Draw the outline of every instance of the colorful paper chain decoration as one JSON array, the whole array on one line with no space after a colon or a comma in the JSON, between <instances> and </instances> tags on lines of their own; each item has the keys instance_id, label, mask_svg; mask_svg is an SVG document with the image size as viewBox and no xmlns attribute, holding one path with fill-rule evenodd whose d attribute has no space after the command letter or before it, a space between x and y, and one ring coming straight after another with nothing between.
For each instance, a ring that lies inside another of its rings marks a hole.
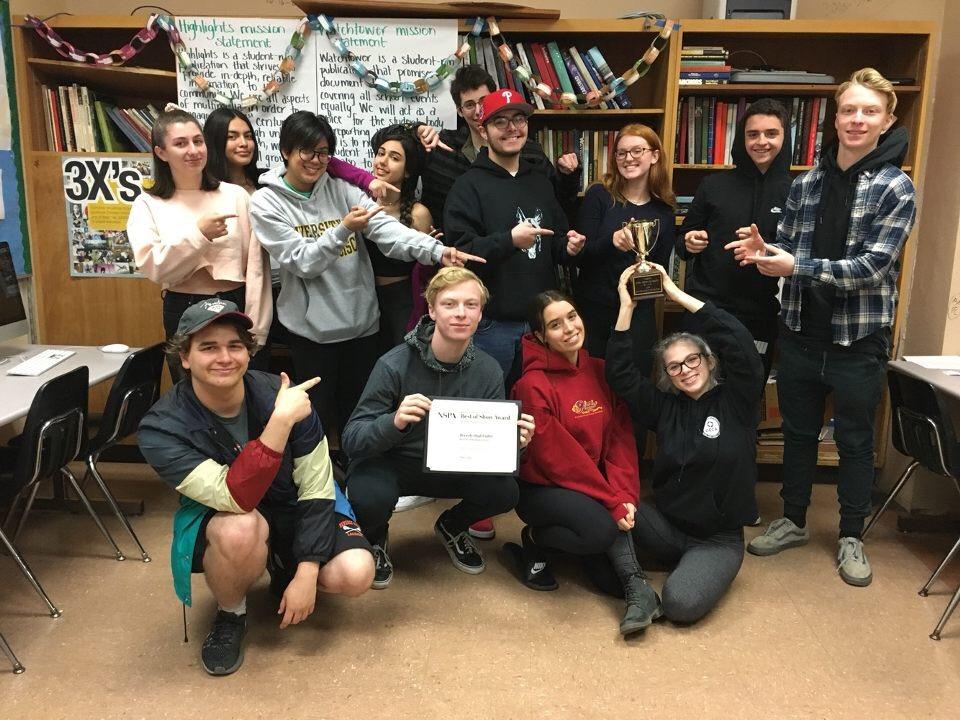
<instances>
[{"instance_id":1,"label":"colorful paper chain decoration","mask_svg":"<svg viewBox=\"0 0 960 720\"><path fill-rule=\"evenodd\" d=\"M101 54L79 51L41 20L31 15L25 15L25 24L32 28L62 56L80 63L99 65L122 65L137 55L163 30L182 70L191 74L193 82L201 91L213 94L214 101L221 105L238 107L249 110L273 96L289 79L309 35L314 30L322 30L335 50L363 83L383 94L395 97L413 97L436 89L461 63L471 48L469 41L463 43L456 52L444 59L435 71L412 82L388 81L369 68L351 52L331 19L325 15L309 15L301 20L290 41L276 72L260 91L238 99L217 91L195 66L172 17L154 13L149 16L146 25L122 48ZM564 92L543 82L525 65L518 62L503 36L495 19L477 17L469 34L477 39L484 30L488 31L501 59L508 64L516 79L532 92L549 101L571 108L595 108L602 101L610 100L646 74L668 42L671 34L681 26L674 21L657 18L644 18L644 29L661 28L642 57L620 77L615 77L599 53L592 49L588 53L596 64L604 85L585 94Z\"/></svg>"},{"instance_id":2,"label":"colorful paper chain decoration","mask_svg":"<svg viewBox=\"0 0 960 720\"><path fill-rule=\"evenodd\" d=\"M560 88L552 88L535 75L529 67L518 62L503 36L495 19L477 17L469 34L476 39L487 29L501 59L508 64L516 79L527 88L541 97L569 108L596 108L599 104L625 92L627 88L646 74L668 42L672 32L680 28L680 23L660 18L644 18L644 31L656 27L662 28L642 57L621 76L615 77L599 52L592 48L588 53L597 66L604 84L596 91L592 90L586 94L565 92ZM470 42L465 42L451 55L444 59L435 71L412 82L387 81L369 68L350 51L331 18L321 14L307 16L311 26L324 32L335 50L364 84L388 96L412 97L436 89L446 77L453 73L470 49Z\"/></svg>"},{"instance_id":3,"label":"colorful paper chain decoration","mask_svg":"<svg viewBox=\"0 0 960 720\"><path fill-rule=\"evenodd\" d=\"M158 34L158 29L163 30L182 70L191 74L193 83L203 92L211 93L218 104L250 109L274 95L288 81L308 35L312 29L306 17L302 19L293 35L276 72L264 85L261 91L238 99L217 91L194 64L172 17L154 13L149 16L145 28L137 32L130 42L119 49L102 54L83 52L65 40L44 22L34 16L25 15L25 25L31 27L62 56L77 62L105 66L122 65L140 53Z\"/></svg>"}]
</instances>

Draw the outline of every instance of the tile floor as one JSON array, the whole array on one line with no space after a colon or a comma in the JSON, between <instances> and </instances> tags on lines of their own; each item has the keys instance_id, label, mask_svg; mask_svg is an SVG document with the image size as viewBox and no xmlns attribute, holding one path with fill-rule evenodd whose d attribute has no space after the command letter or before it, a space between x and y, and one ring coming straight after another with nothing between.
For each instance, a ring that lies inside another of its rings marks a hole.
<instances>
[{"instance_id":1,"label":"tile floor","mask_svg":"<svg viewBox=\"0 0 960 720\"><path fill-rule=\"evenodd\" d=\"M210 679L198 665L199 648L213 612L212 597L198 578L195 607L188 613L190 642L184 645L180 606L172 593L168 563L170 516L176 500L157 481L114 482L121 496L143 495L149 512L133 521L155 562L115 562L87 516L34 513L19 546L64 616L52 620L9 558L0 556L0 627L28 670L12 676L0 656L0 718L410 718L634 718L649 716L684 718L956 718L960 687L960 613L948 624L941 643L927 638L960 578L960 560L949 568L928 599L915 593L955 539L946 535L896 534L892 512L867 544L876 579L864 590L845 586L834 571L836 500L833 486L815 486L811 545L771 558L748 557L727 599L702 622L689 628L658 622L642 636L624 642L618 635L619 601L597 594L582 577L577 563L562 559L555 566L562 587L554 593L534 593L513 580L498 550L504 540L517 538L521 524L513 514L497 519L498 539L483 543L489 566L482 576L469 576L456 571L429 529L441 506L435 503L397 517L392 527L393 585L352 600L321 596L314 615L303 625L278 631L275 602L262 580L250 594L245 665L235 676ZM757 491L765 518L778 511L777 485L762 482ZM132 547L114 520L108 524L127 553ZM130 474L130 466L107 466L113 478ZM663 573L652 573L655 585L662 583Z\"/></svg>"}]
</instances>

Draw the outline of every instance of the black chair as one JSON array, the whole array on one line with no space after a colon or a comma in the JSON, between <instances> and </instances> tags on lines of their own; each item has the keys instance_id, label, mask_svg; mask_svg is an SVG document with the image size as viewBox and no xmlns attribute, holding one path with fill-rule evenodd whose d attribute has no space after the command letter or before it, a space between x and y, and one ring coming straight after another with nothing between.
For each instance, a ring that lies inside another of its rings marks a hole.
<instances>
[{"instance_id":1,"label":"black chair","mask_svg":"<svg viewBox=\"0 0 960 720\"><path fill-rule=\"evenodd\" d=\"M118 373L109 393L97 433L88 442L85 453L87 467L84 482L91 475L116 516L140 550L143 562L152 561L98 470L97 461L102 453L123 439L135 432L142 418L158 398L164 357L162 343L136 351L128 356Z\"/></svg>"},{"instance_id":2,"label":"black chair","mask_svg":"<svg viewBox=\"0 0 960 720\"><path fill-rule=\"evenodd\" d=\"M25 505L12 541L0 527L0 538L24 574L47 605L52 617L59 617L60 612L50 600L14 545L24 525L39 488L40 482L49 478L56 481L66 477L103 535L113 547L119 560L122 555L109 533L103 525L67 464L78 457L85 439L88 398L88 368L84 366L47 381L37 391L27 415L24 428L16 448L12 448L16 458L11 472L0 475L0 499L9 499L11 504L6 523L12 523L18 500L26 493Z\"/></svg>"},{"instance_id":3,"label":"black chair","mask_svg":"<svg viewBox=\"0 0 960 720\"><path fill-rule=\"evenodd\" d=\"M1 632L0 635L0 648L9 659L13 667L13 674L22 674L25 670L24 666L19 661Z\"/></svg>"},{"instance_id":4,"label":"black chair","mask_svg":"<svg viewBox=\"0 0 960 720\"><path fill-rule=\"evenodd\" d=\"M902 454L912 459L888 496L866 526L862 534L863 539L897 495L918 466L922 466L931 472L951 480L960 494L960 442L956 430L954 410L943 393L938 392L931 383L891 369L888 376L893 422L892 436L894 447ZM930 587L944 568L960 549L960 537L918 593L926 597ZM960 600L959 586L930 637L939 641L941 631Z\"/></svg>"}]
</instances>

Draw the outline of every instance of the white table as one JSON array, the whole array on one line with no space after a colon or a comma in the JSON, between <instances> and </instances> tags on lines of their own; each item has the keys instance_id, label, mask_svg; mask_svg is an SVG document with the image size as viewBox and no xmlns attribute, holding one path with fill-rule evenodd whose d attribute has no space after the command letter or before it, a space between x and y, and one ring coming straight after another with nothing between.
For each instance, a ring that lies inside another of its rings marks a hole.
<instances>
[{"instance_id":1,"label":"white table","mask_svg":"<svg viewBox=\"0 0 960 720\"><path fill-rule=\"evenodd\" d=\"M9 356L8 360L0 363L0 427L25 417L39 388L48 381L77 368L86 365L89 371L89 387L94 386L117 375L124 361L137 347L123 353L104 353L99 347L63 345L8 344L0 347L0 356ZM23 376L7 375L7 370L46 349L71 349L76 353L37 376ZM38 498L33 507L39 509L67 509L72 512L77 511L78 502L65 497L62 481L54 481L54 498ZM124 513L138 515L143 513L143 500L118 501ZM102 501L93 499L92 504L98 512L111 512L110 508Z\"/></svg>"},{"instance_id":2,"label":"white table","mask_svg":"<svg viewBox=\"0 0 960 720\"><path fill-rule=\"evenodd\" d=\"M126 353L104 353L98 347L82 346L44 345L25 344L0 346L0 356L12 355L10 359L0 364L0 427L26 416L37 390L49 380L84 365L89 368L89 383L91 387L115 376L132 349ZM39 375L34 377L7 375L7 371L14 366L46 349L67 349L75 351L75 354Z\"/></svg>"}]
</instances>

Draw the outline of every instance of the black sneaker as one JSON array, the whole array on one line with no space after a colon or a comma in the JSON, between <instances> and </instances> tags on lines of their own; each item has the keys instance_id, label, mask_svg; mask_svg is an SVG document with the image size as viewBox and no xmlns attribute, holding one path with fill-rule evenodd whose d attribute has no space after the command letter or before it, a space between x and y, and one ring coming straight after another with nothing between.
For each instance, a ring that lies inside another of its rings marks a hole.
<instances>
[{"instance_id":1,"label":"black sneaker","mask_svg":"<svg viewBox=\"0 0 960 720\"><path fill-rule=\"evenodd\" d=\"M485 563L481 554L465 530L456 535L451 534L445 527L443 523L443 514L436 521L434 529L436 534L447 550L455 567L468 574L478 574L484 571Z\"/></svg>"},{"instance_id":2,"label":"black sneaker","mask_svg":"<svg viewBox=\"0 0 960 720\"><path fill-rule=\"evenodd\" d=\"M546 556L534 543L531 535L529 526L525 526L521 532L522 547L515 543L509 542L504 544L504 549L512 559L520 575L520 578L524 585L534 590L543 591L549 591L556 590L559 586L548 565Z\"/></svg>"},{"instance_id":3,"label":"black sneaker","mask_svg":"<svg viewBox=\"0 0 960 720\"><path fill-rule=\"evenodd\" d=\"M393 566L386 549L386 540L382 545L373 545L372 547L375 563L375 574L374 579L371 585L372 589L385 589L391 582L393 575Z\"/></svg>"},{"instance_id":4,"label":"black sneaker","mask_svg":"<svg viewBox=\"0 0 960 720\"><path fill-rule=\"evenodd\" d=\"M242 641L245 633L245 615L237 615L222 610L218 610L212 629L204 641L201 651L201 659L203 667L209 674L217 676L232 674L240 667L243 661Z\"/></svg>"}]
</instances>

